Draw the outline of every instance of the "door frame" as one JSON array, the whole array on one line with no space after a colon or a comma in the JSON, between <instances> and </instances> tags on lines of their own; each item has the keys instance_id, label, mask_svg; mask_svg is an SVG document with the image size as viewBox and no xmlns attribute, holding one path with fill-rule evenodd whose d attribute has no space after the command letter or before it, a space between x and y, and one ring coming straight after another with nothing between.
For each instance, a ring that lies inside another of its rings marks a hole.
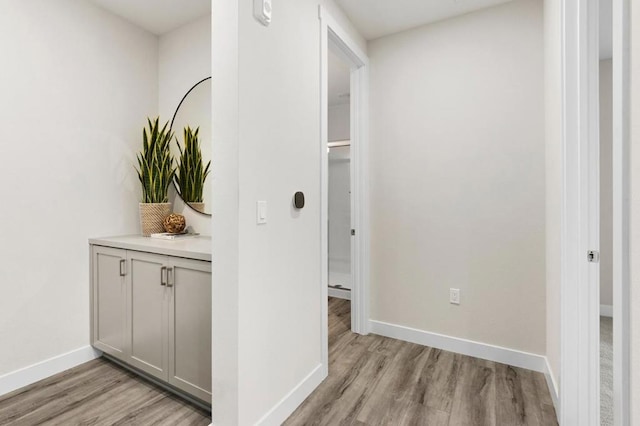
<instances>
[{"instance_id":1,"label":"door frame","mask_svg":"<svg viewBox=\"0 0 640 426\"><path fill-rule=\"evenodd\" d=\"M344 59L351 67L351 82L350 113L352 208L351 215L352 228L356 234L352 236L351 253L352 288L351 293L351 323L353 332L361 334L369 334L369 265L370 261L369 244L370 240L368 179L369 175L368 156L368 96L369 62L367 56L342 27L324 7L319 6L320 32L320 109L321 197L321 219L320 223L321 239L320 255L321 271L321 310L322 362L325 376L328 372L328 92L328 54L329 48Z\"/></svg>"},{"instance_id":2,"label":"door frame","mask_svg":"<svg viewBox=\"0 0 640 426\"><path fill-rule=\"evenodd\" d=\"M561 362L560 425L600 425L599 306L599 265L587 261L587 250L599 250L599 0L562 0L562 24L563 166L561 256ZM613 102L614 114L613 158L614 238L614 318L619 318L614 323L614 407L615 425L629 426L629 373L628 317L629 265L628 217L629 209L628 123L629 109L628 0L613 0L614 38Z\"/></svg>"},{"instance_id":3,"label":"door frame","mask_svg":"<svg viewBox=\"0 0 640 426\"><path fill-rule=\"evenodd\" d=\"M599 65L598 0L562 0L562 43L563 147L561 241L561 307L560 318L561 360L560 425L598 425L599 419L599 264L587 261L588 250L599 250Z\"/></svg>"}]
</instances>

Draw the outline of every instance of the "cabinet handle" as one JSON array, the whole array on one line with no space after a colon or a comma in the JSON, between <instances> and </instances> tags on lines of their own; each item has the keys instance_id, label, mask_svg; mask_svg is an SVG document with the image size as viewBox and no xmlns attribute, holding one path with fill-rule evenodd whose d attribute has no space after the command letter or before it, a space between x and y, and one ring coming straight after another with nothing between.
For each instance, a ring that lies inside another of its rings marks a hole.
<instances>
[{"instance_id":1,"label":"cabinet handle","mask_svg":"<svg viewBox=\"0 0 640 426\"><path fill-rule=\"evenodd\" d=\"M165 286L167 283L167 267L163 266L160 271L160 278L161 286Z\"/></svg>"},{"instance_id":2,"label":"cabinet handle","mask_svg":"<svg viewBox=\"0 0 640 426\"><path fill-rule=\"evenodd\" d=\"M120 268L120 276L125 276L126 274L126 261L125 259L121 259L119 264Z\"/></svg>"},{"instance_id":3,"label":"cabinet handle","mask_svg":"<svg viewBox=\"0 0 640 426\"><path fill-rule=\"evenodd\" d=\"M167 269L167 287L173 287L174 283L174 276L173 272L174 272L172 267L171 267Z\"/></svg>"}]
</instances>

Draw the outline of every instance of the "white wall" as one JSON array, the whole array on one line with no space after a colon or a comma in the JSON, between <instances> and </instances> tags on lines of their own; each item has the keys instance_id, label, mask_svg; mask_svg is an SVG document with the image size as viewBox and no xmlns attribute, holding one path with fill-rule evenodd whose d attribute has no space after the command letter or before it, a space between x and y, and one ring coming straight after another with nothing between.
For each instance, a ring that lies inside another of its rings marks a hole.
<instances>
[{"instance_id":1,"label":"white wall","mask_svg":"<svg viewBox=\"0 0 640 426\"><path fill-rule=\"evenodd\" d=\"M351 272L351 190L350 186L351 150L349 146L331 147L328 157L328 213L329 217L328 236L329 286L340 285L348 290L352 287Z\"/></svg>"},{"instance_id":2,"label":"white wall","mask_svg":"<svg viewBox=\"0 0 640 426\"><path fill-rule=\"evenodd\" d=\"M159 112L162 121L170 121L178 105L185 94L194 84L206 77L211 76L211 16L207 15L159 37L159 60L158 64L159 86ZM184 215L188 223L195 231L205 235L211 235L211 218L197 213L187 206L180 197L176 197L172 186L172 193L174 205L174 211ZM201 141L203 155L210 155L210 149L211 141ZM212 178L210 174L205 188L209 193ZM182 140L182 130L178 129L175 134ZM211 209L211 202L207 199L207 212Z\"/></svg>"},{"instance_id":3,"label":"white wall","mask_svg":"<svg viewBox=\"0 0 640 426\"><path fill-rule=\"evenodd\" d=\"M631 385L631 425L640 424L640 405L636 402L640 400L640 375L637 370L640 365L640 231L640 76L640 7L631 7L630 28L630 61L631 67L629 75L631 82L630 101L631 105L630 122L630 232L630 336L631 355L630 360L631 369L629 373Z\"/></svg>"},{"instance_id":4,"label":"white wall","mask_svg":"<svg viewBox=\"0 0 640 426\"><path fill-rule=\"evenodd\" d=\"M329 106L328 111L328 141L335 141L350 140L350 103L337 105Z\"/></svg>"},{"instance_id":5,"label":"white wall","mask_svg":"<svg viewBox=\"0 0 640 426\"><path fill-rule=\"evenodd\" d=\"M612 141L613 137L612 118L612 59L601 60L599 68L600 74L599 85L600 107L600 305L613 306L613 185Z\"/></svg>"},{"instance_id":6,"label":"white wall","mask_svg":"<svg viewBox=\"0 0 640 426\"><path fill-rule=\"evenodd\" d=\"M88 237L139 232L138 204L141 193L134 168L136 152L141 147L141 128L147 117L157 115L157 38L84 1L11 0L2 2L0 47L4 63L0 70L0 114L3 118L0 128L0 157L4 159L0 174L3 183L1 221L4 225L1 248L0 286L2 293L0 300L0 375L89 344L89 266Z\"/></svg>"},{"instance_id":7,"label":"white wall","mask_svg":"<svg viewBox=\"0 0 640 426\"><path fill-rule=\"evenodd\" d=\"M371 319L539 354L545 354L545 167L543 84L543 26L542 3L536 0L517 1L372 41L368 46L371 65L370 99L371 117ZM449 287L461 289L461 306L449 305Z\"/></svg>"},{"instance_id":8,"label":"white wall","mask_svg":"<svg viewBox=\"0 0 640 426\"><path fill-rule=\"evenodd\" d=\"M560 387L561 332L560 325L561 249L562 181L562 169L563 159L562 148L563 138L562 115L562 35L561 30L562 0L544 0L544 12L545 88L545 155L546 225L546 353L551 375L557 386Z\"/></svg>"},{"instance_id":9,"label":"white wall","mask_svg":"<svg viewBox=\"0 0 640 426\"><path fill-rule=\"evenodd\" d=\"M350 234L351 224L350 169L350 147L335 147L330 150L328 157L328 180L329 238L329 286L341 285L345 288L351 289L351 238ZM328 106L328 141L342 141L350 139L350 103L332 105Z\"/></svg>"},{"instance_id":10,"label":"white wall","mask_svg":"<svg viewBox=\"0 0 640 426\"><path fill-rule=\"evenodd\" d=\"M252 3L232 0L213 0L213 74L221 79L214 81L213 115L214 125L214 162L213 255L217 266L213 272L213 347L220 352L213 357L213 383L221 393L213 408L214 423L220 425L247 425L256 423L321 364L320 210L320 50L317 0L302 0L274 3L273 21L267 29L252 18ZM256 204L258 200L268 201L268 224L256 226ZM306 194L306 207L300 211L293 210L292 197L297 190ZM321 1L342 23L346 21L332 1ZM270 418L272 423L280 423L291 406Z\"/></svg>"},{"instance_id":11,"label":"white wall","mask_svg":"<svg viewBox=\"0 0 640 426\"><path fill-rule=\"evenodd\" d=\"M239 208L239 92L239 3L232 0L212 0L212 9L216 11L212 15L212 72L217 76L212 82L212 152L216 161L212 167L212 199L217 200L212 206L212 213L216 220L212 222L212 256L217 266L212 269L212 386L217 395L212 400L212 423L219 425L239 425L240 404L239 397L239 301L239 235L240 225L238 212Z\"/></svg>"}]
</instances>

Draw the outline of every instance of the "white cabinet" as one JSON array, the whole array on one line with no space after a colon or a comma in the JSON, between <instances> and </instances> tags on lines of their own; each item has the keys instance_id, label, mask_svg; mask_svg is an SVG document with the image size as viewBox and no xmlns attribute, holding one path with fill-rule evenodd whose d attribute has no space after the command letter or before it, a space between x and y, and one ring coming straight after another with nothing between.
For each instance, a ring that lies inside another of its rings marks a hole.
<instances>
[{"instance_id":1,"label":"white cabinet","mask_svg":"<svg viewBox=\"0 0 640 426\"><path fill-rule=\"evenodd\" d=\"M211 393L211 263L187 259L171 258L168 268L168 283L171 287L168 318L169 322L169 383L176 387L202 399L210 401Z\"/></svg>"},{"instance_id":2,"label":"white cabinet","mask_svg":"<svg viewBox=\"0 0 640 426\"><path fill-rule=\"evenodd\" d=\"M127 359L128 349L126 310L126 250L113 248L94 246L92 253L92 319L93 323L92 330L92 343L99 350L121 360Z\"/></svg>"},{"instance_id":3,"label":"white cabinet","mask_svg":"<svg viewBox=\"0 0 640 426\"><path fill-rule=\"evenodd\" d=\"M167 384L173 388L211 404L211 262L163 254L127 249L101 246L94 243L92 249L92 343L94 347L144 373Z\"/></svg>"},{"instance_id":4,"label":"white cabinet","mask_svg":"<svg viewBox=\"0 0 640 426\"><path fill-rule=\"evenodd\" d=\"M131 348L128 361L133 366L151 375L164 381L168 381L168 316L169 308L168 303L170 295L166 285L167 265L167 256L131 251L127 251L127 263L129 267L127 315L129 319L128 323L127 332Z\"/></svg>"}]
</instances>

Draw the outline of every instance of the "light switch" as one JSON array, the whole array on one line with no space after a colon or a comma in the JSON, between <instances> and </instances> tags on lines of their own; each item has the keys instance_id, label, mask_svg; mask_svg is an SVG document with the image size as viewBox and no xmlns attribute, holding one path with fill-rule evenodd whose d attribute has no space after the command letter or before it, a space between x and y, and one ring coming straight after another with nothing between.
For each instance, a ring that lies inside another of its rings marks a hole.
<instances>
[{"instance_id":1,"label":"light switch","mask_svg":"<svg viewBox=\"0 0 640 426\"><path fill-rule=\"evenodd\" d=\"M265 201L257 201L257 224L266 224L267 222L267 202Z\"/></svg>"}]
</instances>

